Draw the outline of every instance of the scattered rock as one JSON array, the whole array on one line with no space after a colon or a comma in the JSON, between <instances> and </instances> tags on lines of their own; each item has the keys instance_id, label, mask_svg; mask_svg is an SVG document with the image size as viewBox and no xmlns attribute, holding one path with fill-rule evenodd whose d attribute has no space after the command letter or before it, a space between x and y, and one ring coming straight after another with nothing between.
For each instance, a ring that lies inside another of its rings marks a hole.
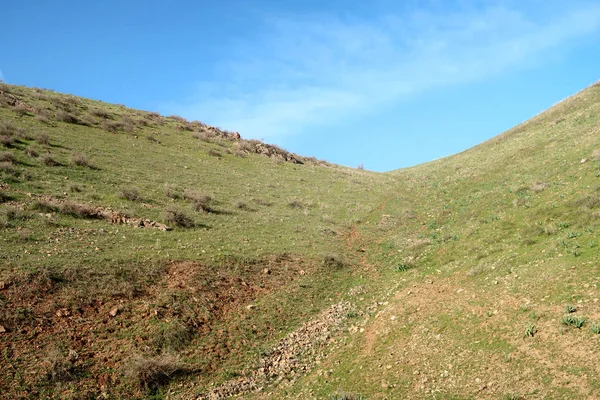
<instances>
[{"instance_id":1,"label":"scattered rock","mask_svg":"<svg viewBox=\"0 0 600 400\"><path fill-rule=\"evenodd\" d=\"M316 318L304 324L297 330L291 333L280 341L278 345L271 349L266 356L260 359L255 369L241 377L231 380L207 393L200 395L197 399L202 400L223 399L263 390L265 385L269 383L278 383L282 385L293 384L298 378L299 372L306 372L324 358L325 354L323 350L326 345L333 342L333 334L343 320L347 318L348 313L353 307L347 301L333 305ZM326 377L331 376L331 371L323 372Z\"/></svg>"},{"instance_id":2,"label":"scattered rock","mask_svg":"<svg viewBox=\"0 0 600 400\"><path fill-rule=\"evenodd\" d=\"M247 310L252 310L257 308L257 306L253 304L251 304L247 306L246 307Z\"/></svg>"},{"instance_id":3,"label":"scattered rock","mask_svg":"<svg viewBox=\"0 0 600 400\"><path fill-rule=\"evenodd\" d=\"M264 270L263 268L263 274L271 274L271 270L269 268L265 268Z\"/></svg>"},{"instance_id":4,"label":"scattered rock","mask_svg":"<svg viewBox=\"0 0 600 400\"><path fill-rule=\"evenodd\" d=\"M7 332L4 326L0 325L0 333L5 333Z\"/></svg>"},{"instance_id":5,"label":"scattered rock","mask_svg":"<svg viewBox=\"0 0 600 400\"><path fill-rule=\"evenodd\" d=\"M109 311L109 315L112 317L116 317L119 313L120 309L118 306L115 306Z\"/></svg>"},{"instance_id":6,"label":"scattered rock","mask_svg":"<svg viewBox=\"0 0 600 400\"><path fill-rule=\"evenodd\" d=\"M9 285L5 282L0 282L0 290L5 290L8 286Z\"/></svg>"}]
</instances>

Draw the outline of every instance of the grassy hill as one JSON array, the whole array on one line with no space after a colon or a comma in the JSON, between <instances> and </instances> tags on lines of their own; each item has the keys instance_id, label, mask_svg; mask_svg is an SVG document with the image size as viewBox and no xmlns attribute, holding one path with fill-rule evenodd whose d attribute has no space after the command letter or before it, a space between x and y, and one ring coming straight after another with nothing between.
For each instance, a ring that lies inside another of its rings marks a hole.
<instances>
[{"instance_id":1,"label":"grassy hill","mask_svg":"<svg viewBox=\"0 0 600 400\"><path fill-rule=\"evenodd\" d=\"M591 398L600 388L600 372L594 360L600 349L600 274L597 232L600 222L600 86L594 85L523 124L464 153L411 168L383 174L347 168L304 157L203 124L42 90L6 85L0 86L0 309L1 391L9 398L220 398L235 394L247 398L536 398Z\"/></svg>"}]
</instances>

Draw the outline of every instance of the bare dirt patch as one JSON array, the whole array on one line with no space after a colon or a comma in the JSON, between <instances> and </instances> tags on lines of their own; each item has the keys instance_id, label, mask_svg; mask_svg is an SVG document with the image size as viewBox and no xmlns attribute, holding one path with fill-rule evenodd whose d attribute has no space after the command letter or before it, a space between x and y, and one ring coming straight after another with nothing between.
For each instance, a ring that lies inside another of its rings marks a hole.
<instances>
[{"instance_id":1,"label":"bare dirt patch","mask_svg":"<svg viewBox=\"0 0 600 400\"><path fill-rule=\"evenodd\" d=\"M131 398L142 395L143 388L127 385L124 369L132 355L139 354L152 356L168 350L175 345L184 347L196 337L214 337L192 351L205 353L202 371L219 370L223 360L235 354L240 345L223 328L213 329L217 324L222 325L225 317L233 315L261 296L288 283L300 275L299 271L311 271L298 259L291 256L281 256L249 263L227 264L217 268L190 261L174 262L163 269L155 284L137 289L129 296L117 295L113 296L103 295L91 300L81 301L65 274L39 273L3 281L0 290L0 354L4 354L3 369L8 372L0 377L0 390L8 398L25 398L32 396L55 398L70 398L80 394L94 397L108 395ZM59 383L52 377L60 376L49 369L51 365L68 365ZM50 354L64 354L65 362L41 362ZM198 369L192 365L187 370L192 373Z\"/></svg>"}]
</instances>

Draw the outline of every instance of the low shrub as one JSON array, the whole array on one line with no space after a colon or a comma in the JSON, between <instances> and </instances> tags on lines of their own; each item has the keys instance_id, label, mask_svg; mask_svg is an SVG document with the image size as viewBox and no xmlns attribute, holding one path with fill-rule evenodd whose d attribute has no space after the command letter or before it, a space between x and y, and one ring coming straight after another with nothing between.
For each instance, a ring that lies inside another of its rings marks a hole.
<instances>
[{"instance_id":1,"label":"low shrub","mask_svg":"<svg viewBox=\"0 0 600 400\"><path fill-rule=\"evenodd\" d=\"M173 225L180 227L187 228L191 228L195 226L193 219L188 216L185 212L179 209L173 208L168 208L165 212L165 223Z\"/></svg>"},{"instance_id":2,"label":"low shrub","mask_svg":"<svg viewBox=\"0 0 600 400\"><path fill-rule=\"evenodd\" d=\"M342 258L335 254L328 254L324 256L323 257L322 262L323 266L328 268L337 269L343 268L346 264L344 260Z\"/></svg>"},{"instance_id":3,"label":"low shrub","mask_svg":"<svg viewBox=\"0 0 600 400\"><path fill-rule=\"evenodd\" d=\"M47 166L57 166L60 164L49 154L44 154L46 155L42 156L42 162Z\"/></svg>"},{"instance_id":4,"label":"low shrub","mask_svg":"<svg viewBox=\"0 0 600 400\"><path fill-rule=\"evenodd\" d=\"M110 119L111 117L110 113L103 109L95 108L90 111L90 114L97 117L105 119Z\"/></svg>"},{"instance_id":5,"label":"low shrub","mask_svg":"<svg viewBox=\"0 0 600 400\"><path fill-rule=\"evenodd\" d=\"M64 214L79 218L93 219L94 218L102 218L102 216L97 209L91 206L84 204L76 202L69 201L64 203L60 207L60 212Z\"/></svg>"},{"instance_id":6,"label":"low shrub","mask_svg":"<svg viewBox=\"0 0 600 400\"><path fill-rule=\"evenodd\" d=\"M14 174L16 171L14 166L12 163L12 162L7 161L3 161L1 162L0 163L0 172L6 173L9 174Z\"/></svg>"},{"instance_id":7,"label":"low shrub","mask_svg":"<svg viewBox=\"0 0 600 400\"><path fill-rule=\"evenodd\" d=\"M46 133L40 133L37 137L36 139L39 144L44 145L49 145L50 143L50 136Z\"/></svg>"},{"instance_id":8,"label":"low shrub","mask_svg":"<svg viewBox=\"0 0 600 400\"><path fill-rule=\"evenodd\" d=\"M92 165L84 154L80 153L75 153L71 156L71 160L74 165L91 168L93 167Z\"/></svg>"},{"instance_id":9,"label":"low shrub","mask_svg":"<svg viewBox=\"0 0 600 400\"><path fill-rule=\"evenodd\" d=\"M39 156L39 154L36 149L30 146L25 149L25 154L30 157L35 158Z\"/></svg>"},{"instance_id":10,"label":"low shrub","mask_svg":"<svg viewBox=\"0 0 600 400\"><path fill-rule=\"evenodd\" d=\"M41 199L34 202L31 207L34 210L40 211L46 213L59 212L60 208L57 204L52 202L45 199Z\"/></svg>"},{"instance_id":11,"label":"low shrub","mask_svg":"<svg viewBox=\"0 0 600 400\"><path fill-rule=\"evenodd\" d=\"M199 192L192 190L185 190L183 194L183 198L191 202L195 210L208 213L213 212L211 205L214 201L214 197L211 195L203 194Z\"/></svg>"},{"instance_id":12,"label":"low shrub","mask_svg":"<svg viewBox=\"0 0 600 400\"><path fill-rule=\"evenodd\" d=\"M58 121L73 124L88 125L85 123L78 117L74 114L66 111L60 110L55 113L55 119Z\"/></svg>"},{"instance_id":13,"label":"low shrub","mask_svg":"<svg viewBox=\"0 0 600 400\"><path fill-rule=\"evenodd\" d=\"M165 195L167 198L174 199L179 199L183 196L182 195L180 190L174 186L168 184L166 185L165 186Z\"/></svg>"},{"instance_id":14,"label":"low shrub","mask_svg":"<svg viewBox=\"0 0 600 400\"><path fill-rule=\"evenodd\" d=\"M166 384L178 373L184 371L184 366L178 356L170 354L164 354L154 357L148 357L137 355L132 357L125 373L137 382L142 388L155 389L162 385Z\"/></svg>"},{"instance_id":15,"label":"low shrub","mask_svg":"<svg viewBox=\"0 0 600 400\"><path fill-rule=\"evenodd\" d=\"M72 378L75 371L74 361L77 359L77 353L72 350L67 353L67 352L54 348L49 351L45 359L46 369L46 374L47 378L53 381L63 381Z\"/></svg>"},{"instance_id":16,"label":"low shrub","mask_svg":"<svg viewBox=\"0 0 600 400\"><path fill-rule=\"evenodd\" d=\"M0 152L0 162L8 162L13 163L17 160L16 159L13 153L6 151L4 152Z\"/></svg>"},{"instance_id":17,"label":"low shrub","mask_svg":"<svg viewBox=\"0 0 600 400\"><path fill-rule=\"evenodd\" d=\"M135 187L131 186L129 187L125 187L120 190L120 192L119 196L124 199L126 199L130 201L141 201L141 197L139 189Z\"/></svg>"},{"instance_id":18,"label":"low shrub","mask_svg":"<svg viewBox=\"0 0 600 400\"><path fill-rule=\"evenodd\" d=\"M14 144L15 140L15 138L11 136L5 135L0 135L0 144L6 147L10 147Z\"/></svg>"},{"instance_id":19,"label":"low shrub","mask_svg":"<svg viewBox=\"0 0 600 400\"><path fill-rule=\"evenodd\" d=\"M304 208L304 205L298 200L294 200L296 199L292 200L288 203L288 206L292 208L299 209Z\"/></svg>"}]
</instances>

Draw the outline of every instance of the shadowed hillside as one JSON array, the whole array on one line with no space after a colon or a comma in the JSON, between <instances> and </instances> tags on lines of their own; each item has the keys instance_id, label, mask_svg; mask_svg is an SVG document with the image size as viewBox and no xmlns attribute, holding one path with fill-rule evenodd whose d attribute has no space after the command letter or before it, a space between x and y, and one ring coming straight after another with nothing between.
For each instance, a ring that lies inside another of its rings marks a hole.
<instances>
[{"instance_id":1,"label":"shadowed hillside","mask_svg":"<svg viewBox=\"0 0 600 400\"><path fill-rule=\"evenodd\" d=\"M0 388L7 398L79 398L84 397L223 398L234 394L251 398L590 398L600 387L600 372L592 360L600 345L600 291L597 231L600 223L600 87L595 85L511 130L465 152L416 167L380 174L347 168L301 156L200 123L36 89L4 85L0 87L0 259L0 327L3 375Z\"/></svg>"}]
</instances>

